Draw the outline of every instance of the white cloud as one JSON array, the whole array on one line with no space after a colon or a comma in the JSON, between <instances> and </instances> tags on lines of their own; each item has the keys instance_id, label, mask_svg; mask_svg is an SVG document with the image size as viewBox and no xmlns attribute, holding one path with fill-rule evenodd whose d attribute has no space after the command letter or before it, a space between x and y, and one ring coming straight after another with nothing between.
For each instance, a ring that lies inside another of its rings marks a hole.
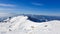
<instances>
[{"instance_id":1,"label":"white cloud","mask_svg":"<svg viewBox=\"0 0 60 34\"><path fill-rule=\"evenodd\" d=\"M15 10L12 8L0 8L0 12L2 10Z\"/></svg>"},{"instance_id":2,"label":"white cloud","mask_svg":"<svg viewBox=\"0 0 60 34\"><path fill-rule=\"evenodd\" d=\"M10 4L6 4L0 3L0 6L5 6L10 7L14 7L16 5Z\"/></svg>"},{"instance_id":3,"label":"white cloud","mask_svg":"<svg viewBox=\"0 0 60 34\"><path fill-rule=\"evenodd\" d=\"M2 12L0 12L0 17L7 17L15 15L14 13Z\"/></svg>"},{"instance_id":4,"label":"white cloud","mask_svg":"<svg viewBox=\"0 0 60 34\"><path fill-rule=\"evenodd\" d=\"M31 3L34 5L39 6L43 6L43 4L39 3Z\"/></svg>"},{"instance_id":5,"label":"white cloud","mask_svg":"<svg viewBox=\"0 0 60 34\"><path fill-rule=\"evenodd\" d=\"M15 7L16 7L16 5L10 4L4 4L0 3L0 17L7 17L15 15L16 14L12 13L12 11L17 10ZM11 11L11 12L10 12L10 11Z\"/></svg>"}]
</instances>

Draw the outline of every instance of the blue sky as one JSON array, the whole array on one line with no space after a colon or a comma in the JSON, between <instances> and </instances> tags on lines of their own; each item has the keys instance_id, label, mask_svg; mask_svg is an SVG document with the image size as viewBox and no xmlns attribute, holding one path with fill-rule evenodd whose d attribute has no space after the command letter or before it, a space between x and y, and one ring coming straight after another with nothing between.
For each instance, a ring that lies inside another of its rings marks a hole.
<instances>
[{"instance_id":1,"label":"blue sky","mask_svg":"<svg viewBox=\"0 0 60 34\"><path fill-rule=\"evenodd\" d=\"M4 14L2 13L6 14L7 13L11 13L24 14L22 13L27 14L34 14L47 15L53 15L60 16L60 0L0 0L0 14Z\"/></svg>"}]
</instances>

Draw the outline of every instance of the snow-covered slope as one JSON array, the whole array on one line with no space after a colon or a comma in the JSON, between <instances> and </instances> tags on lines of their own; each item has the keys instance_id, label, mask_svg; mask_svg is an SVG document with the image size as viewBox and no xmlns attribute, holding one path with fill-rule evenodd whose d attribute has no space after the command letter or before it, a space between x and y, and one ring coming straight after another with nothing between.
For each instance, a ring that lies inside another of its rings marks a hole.
<instances>
[{"instance_id":1,"label":"snow-covered slope","mask_svg":"<svg viewBox=\"0 0 60 34\"><path fill-rule=\"evenodd\" d=\"M30 21L30 19L29 21L27 16L19 16L15 17L11 18L12 19L5 23L0 23L0 34L60 34L60 21L56 20L45 22L39 23Z\"/></svg>"}]
</instances>

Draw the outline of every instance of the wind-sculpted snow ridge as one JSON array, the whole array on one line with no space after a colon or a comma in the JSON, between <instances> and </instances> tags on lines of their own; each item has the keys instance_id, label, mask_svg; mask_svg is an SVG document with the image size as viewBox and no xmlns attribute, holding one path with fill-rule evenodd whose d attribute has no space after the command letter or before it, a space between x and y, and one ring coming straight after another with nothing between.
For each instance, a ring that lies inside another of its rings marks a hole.
<instances>
[{"instance_id":1,"label":"wind-sculpted snow ridge","mask_svg":"<svg viewBox=\"0 0 60 34\"><path fill-rule=\"evenodd\" d=\"M14 17L9 20L5 23L0 23L0 34L60 34L60 21L56 20L51 21L47 22L38 23L28 20L28 17L26 16L17 16L15 17Z\"/></svg>"}]
</instances>

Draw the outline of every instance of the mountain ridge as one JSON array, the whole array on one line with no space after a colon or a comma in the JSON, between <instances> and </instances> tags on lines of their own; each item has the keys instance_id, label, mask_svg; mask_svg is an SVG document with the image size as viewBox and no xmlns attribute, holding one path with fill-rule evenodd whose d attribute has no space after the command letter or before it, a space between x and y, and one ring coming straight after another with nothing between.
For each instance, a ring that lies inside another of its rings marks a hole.
<instances>
[{"instance_id":1,"label":"mountain ridge","mask_svg":"<svg viewBox=\"0 0 60 34\"><path fill-rule=\"evenodd\" d=\"M30 20L34 22L43 22L55 20L60 20L60 16L50 16L42 15L38 15L26 14L15 14L17 15L6 17L4 17L0 18L0 22L2 22L8 18L10 19L16 16L22 16L20 15L27 16L28 16L28 20Z\"/></svg>"}]
</instances>

